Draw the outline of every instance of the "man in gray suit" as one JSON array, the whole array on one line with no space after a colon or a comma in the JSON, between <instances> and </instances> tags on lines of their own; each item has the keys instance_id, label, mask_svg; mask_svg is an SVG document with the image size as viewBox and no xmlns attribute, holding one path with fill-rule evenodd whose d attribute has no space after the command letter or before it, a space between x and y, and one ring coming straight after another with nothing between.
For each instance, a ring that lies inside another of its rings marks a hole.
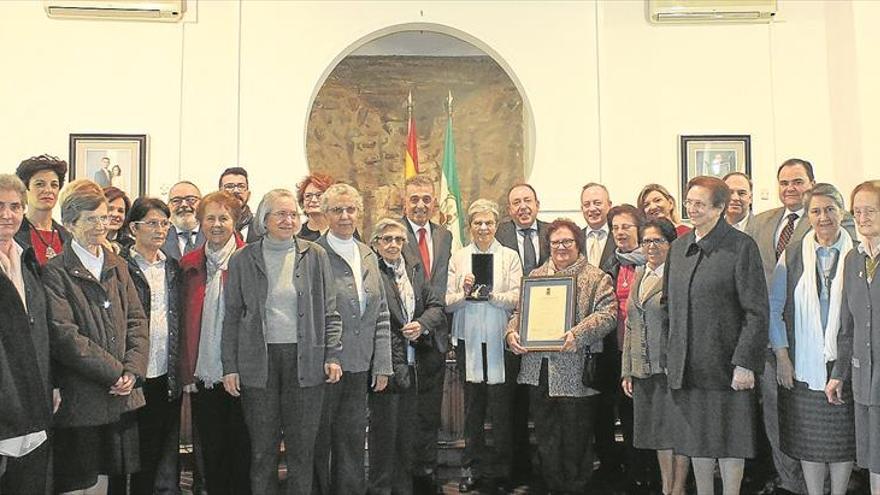
<instances>
[{"instance_id":1,"label":"man in gray suit","mask_svg":"<svg viewBox=\"0 0 880 495\"><path fill-rule=\"evenodd\" d=\"M736 229L744 232L753 219L754 215L751 210L753 185L751 179L747 174L740 172L731 172L724 176L722 180L726 183L731 193L731 198L725 213L727 222Z\"/></svg>"},{"instance_id":2,"label":"man in gray suit","mask_svg":"<svg viewBox=\"0 0 880 495\"><path fill-rule=\"evenodd\" d=\"M201 193L196 185L188 181L181 181L171 187L168 194L169 198L168 205L171 212L171 220L172 225L169 229L163 249L166 255L176 260L193 250L200 248L206 241L205 234L201 231L198 220L195 214L201 199Z\"/></svg>"},{"instance_id":3,"label":"man in gray suit","mask_svg":"<svg viewBox=\"0 0 880 495\"><path fill-rule=\"evenodd\" d=\"M581 194L581 211L588 226L583 229L585 237L585 249L583 254L587 257L589 263L595 266L607 271L614 257L616 245L609 231L608 220L608 213L612 205L608 191L604 185L592 182L583 186Z\"/></svg>"},{"instance_id":4,"label":"man in gray suit","mask_svg":"<svg viewBox=\"0 0 880 495\"><path fill-rule=\"evenodd\" d=\"M418 404L418 427L416 438L414 467L416 493L442 490L436 479L438 430L440 426L442 399L446 365L446 353L448 349L448 325L436 331L433 347L416 347L417 384L419 397ZM406 226L408 239L405 247L411 257L422 261L425 276L435 294L441 301L445 301L449 261L451 256L452 234L444 227L430 221L437 208L434 182L427 175L417 175L406 180L403 200L405 216L401 223Z\"/></svg>"},{"instance_id":5,"label":"man in gray suit","mask_svg":"<svg viewBox=\"0 0 880 495\"><path fill-rule=\"evenodd\" d=\"M795 244L801 240L810 227L803 204L803 194L815 184L813 169L810 162L803 159L793 158L785 161L777 170L778 194L783 206L766 211L756 216L747 225L746 232L753 237L759 248L766 280L769 286L773 271L778 259L788 244ZM780 451L777 401L776 363L773 354L768 350L764 371L761 380L761 392L765 430L772 449L773 460L779 479L778 488L792 493L805 494L806 488L799 462Z\"/></svg>"}]
</instances>

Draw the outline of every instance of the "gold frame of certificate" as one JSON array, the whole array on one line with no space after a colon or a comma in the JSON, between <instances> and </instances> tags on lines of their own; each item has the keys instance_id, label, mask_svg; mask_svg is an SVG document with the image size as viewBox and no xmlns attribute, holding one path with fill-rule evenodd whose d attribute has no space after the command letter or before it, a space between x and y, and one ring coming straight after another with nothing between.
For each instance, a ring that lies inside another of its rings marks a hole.
<instances>
[{"instance_id":1,"label":"gold frame of certificate","mask_svg":"<svg viewBox=\"0 0 880 495\"><path fill-rule=\"evenodd\" d=\"M520 303L520 345L531 351L559 351L564 343L564 334L573 327L575 296L575 277L565 277L551 276L549 277L524 277L521 282Z\"/></svg>"}]
</instances>

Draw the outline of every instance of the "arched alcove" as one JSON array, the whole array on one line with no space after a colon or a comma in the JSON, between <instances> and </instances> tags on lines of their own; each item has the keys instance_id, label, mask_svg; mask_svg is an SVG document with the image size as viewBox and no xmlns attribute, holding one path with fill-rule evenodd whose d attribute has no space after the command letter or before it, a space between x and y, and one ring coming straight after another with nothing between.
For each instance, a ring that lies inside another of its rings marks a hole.
<instances>
[{"instance_id":1,"label":"arched alcove","mask_svg":"<svg viewBox=\"0 0 880 495\"><path fill-rule=\"evenodd\" d=\"M404 162L407 133L407 96L411 91L419 145L420 171L439 180L447 118L447 96L451 90L453 98L453 122L459 178L464 206L480 197L492 198L503 205L507 188L527 176L532 164L534 127L527 99L521 86L504 61L487 46L470 36L445 26L430 24L408 24L389 27L354 42L329 65L313 93L306 128L306 151L310 170L329 174L356 187L364 197L365 208L362 230L366 235L377 218L402 215L400 196L404 181Z\"/></svg>"}]
</instances>

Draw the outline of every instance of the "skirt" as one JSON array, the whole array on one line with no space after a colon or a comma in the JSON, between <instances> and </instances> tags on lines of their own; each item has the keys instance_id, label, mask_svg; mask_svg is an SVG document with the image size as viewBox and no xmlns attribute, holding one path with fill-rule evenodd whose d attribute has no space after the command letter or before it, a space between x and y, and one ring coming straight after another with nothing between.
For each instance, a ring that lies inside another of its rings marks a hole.
<instances>
[{"instance_id":1,"label":"skirt","mask_svg":"<svg viewBox=\"0 0 880 495\"><path fill-rule=\"evenodd\" d=\"M686 389L671 390L671 397L672 447L676 454L692 457L717 458L752 458L755 454L757 427L757 402L754 390L735 391L731 390Z\"/></svg>"},{"instance_id":2,"label":"skirt","mask_svg":"<svg viewBox=\"0 0 880 495\"><path fill-rule=\"evenodd\" d=\"M789 456L799 460L828 463L852 461L856 458L854 414L852 390L848 383L844 386L843 405L834 405L829 403L824 392L810 390L805 383L796 381L792 390L778 387L778 403L780 438L780 449Z\"/></svg>"},{"instance_id":3,"label":"skirt","mask_svg":"<svg viewBox=\"0 0 880 495\"><path fill-rule=\"evenodd\" d=\"M637 449L664 450L672 448L672 425L669 417L671 406L670 392L667 386L667 378L665 374L656 374L646 378L633 378L633 406L634 414L633 437L633 444Z\"/></svg>"},{"instance_id":4,"label":"skirt","mask_svg":"<svg viewBox=\"0 0 880 495\"><path fill-rule=\"evenodd\" d=\"M104 425L80 427L55 428L53 443L55 486L56 492L65 492L88 488L95 484L99 475L115 476L133 473L140 470L139 439L135 412L122 414L120 421Z\"/></svg>"},{"instance_id":5,"label":"skirt","mask_svg":"<svg viewBox=\"0 0 880 495\"><path fill-rule=\"evenodd\" d=\"M857 462L860 467L868 470L872 473L880 473L880 406L870 406L854 403L855 415L856 446Z\"/></svg>"}]
</instances>

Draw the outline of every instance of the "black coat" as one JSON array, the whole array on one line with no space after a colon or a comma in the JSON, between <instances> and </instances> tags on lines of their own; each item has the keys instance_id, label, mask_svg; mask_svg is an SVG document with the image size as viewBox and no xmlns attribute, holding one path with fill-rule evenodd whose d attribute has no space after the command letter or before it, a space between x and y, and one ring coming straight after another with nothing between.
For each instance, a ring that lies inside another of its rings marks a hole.
<instances>
[{"instance_id":1,"label":"black coat","mask_svg":"<svg viewBox=\"0 0 880 495\"><path fill-rule=\"evenodd\" d=\"M518 246L517 231L517 227L513 221L509 220L502 223L498 226L495 237L502 245L511 249L519 253ZM549 223L537 220L537 232L539 248L537 263L536 268L544 264L550 256L549 238L547 231ZM525 272L523 276L529 276Z\"/></svg>"},{"instance_id":2,"label":"black coat","mask_svg":"<svg viewBox=\"0 0 880 495\"><path fill-rule=\"evenodd\" d=\"M668 337L665 359L669 387L673 389L689 388L730 390L734 367L740 366L753 371L757 376L763 370L768 338L769 303L759 250L753 239L729 225L722 217L714 228L700 242L695 242L695 231L690 232L672 242L664 271L664 294L661 304L666 314L665 329Z\"/></svg>"},{"instance_id":3,"label":"black coat","mask_svg":"<svg viewBox=\"0 0 880 495\"><path fill-rule=\"evenodd\" d=\"M38 363L47 359L38 355L30 330L34 329L15 286L6 276L0 275L0 357L0 439L11 438L47 429L50 421L51 405L51 392L46 389L46 371L41 369ZM43 307L43 319L45 323L45 307ZM27 268L23 267L23 272L27 273Z\"/></svg>"},{"instance_id":4,"label":"black coat","mask_svg":"<svg viewBox=\"0 0 880 495\"><path fill-rule=\"evenodd\" d=\"M404 258L409 279L412 285L415 298L415 307L412 320L420 322L424 334L414 341L417 348L430 348L436 345L435 334L439 331L445 332L447 323L443 303L424 279L424 269L420 261L405 252ZM406 357L408 341L403 335L401 329L407 323L402 310L403 304L398 289L393 269L385 264L380 256L379 264L386 295L390 317L391 344L394 390L399 391L409 388L417 378L410 375L415 368L406 365Z\"/></svg>"},{"instance_id":5,"label":"black coat","mask_svg":"<svg viewBox=\"0 0 880 495\"><path fill-rule=\"evenodd\" d=\"M32 247L31 228L31 224L26 220L24 220L14 237L15 241L26 250ZM62 244L66 245L70 239L70 233L61 225L53 220L52 223L53 229L57 230Z\"/></svg>"},{"instance_id":6,"label":"black coat","mask_svg":"<svg viewBox=\"0 0 880 495\"><path fill-rule=\"evenodd\" d=\"M179 312L180 296L179 278L180 270L178 261L166 255L165 268L167 302L168 350L167 390L168 400L175 400L182 390L179 377L180 336L179 329L180 314ZM142 305L148 324L151 320L151 291L147 279L132 255L131 247L120 253L121 257L127 261L128 269Z\"/></svg>"},{"instance_id":7,"label":"black coat","mask_svg":"<svg viewBox=\"0 0 880 495\"><path fill-rule=\"evenodd\" d=\"M433 248L432 266L430 271L431 279L431 287L445 308L445 296L447 288L448 271L452 248L452 233L443 226L429 221L429 227ZM409 221L404 217L399 221L406 227L408 240L405 249L414 260L421 260L418 245L418 239ZM448 349L449 325L435 332L435 350L444 355Z\"/></svg>"}]
</instances>

